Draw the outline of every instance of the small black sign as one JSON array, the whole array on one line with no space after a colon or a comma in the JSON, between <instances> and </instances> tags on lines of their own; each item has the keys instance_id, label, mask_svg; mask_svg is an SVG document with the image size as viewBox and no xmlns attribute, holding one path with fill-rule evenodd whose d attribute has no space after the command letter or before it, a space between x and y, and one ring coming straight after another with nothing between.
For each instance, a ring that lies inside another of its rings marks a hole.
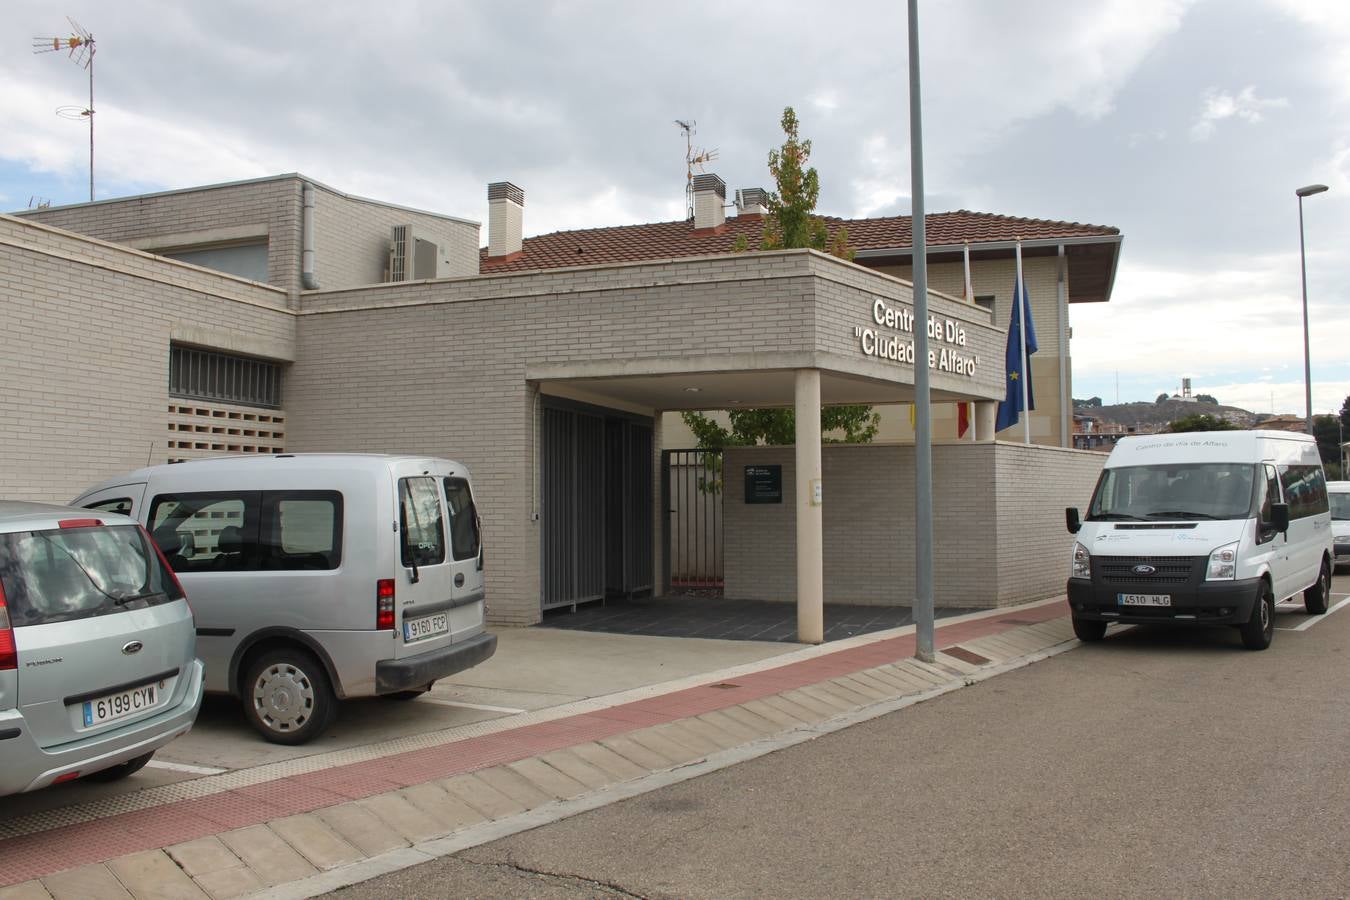
<instances>
[{"instance_id":1,"label":"small black sign","mask_svg":"<svg viewBox=\"0 0 1350 900\"><path fill-rule=\"evenodd\" d=\"M782 500L782 480L781 465L763 465L759 466L745 466L744 499L745 504L780 504Z\"/></svg>"}]
</instances>

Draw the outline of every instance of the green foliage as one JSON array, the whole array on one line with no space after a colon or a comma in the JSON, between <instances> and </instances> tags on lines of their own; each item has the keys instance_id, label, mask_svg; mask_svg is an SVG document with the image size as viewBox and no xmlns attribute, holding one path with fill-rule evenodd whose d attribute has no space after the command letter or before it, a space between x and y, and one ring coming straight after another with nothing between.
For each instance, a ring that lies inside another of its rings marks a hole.
<instances>
[{"instance_id":1,"label":"green foliage","mask_svg":"<svg viewBox=\"0 0 1350 900\"><path fill-rule=\"evenodd\" d=\"M1194 414L1170 422L1163 431L1171 433L1214 431L1241 430L1239 427L1223 419L1206 414Z\"/></svg>"},{"instance_id":2,"label":"green foliage","mask_svg":"<svg viewBox=\"0 0 1350 900\"><path fill-rule=\"evenodd\" d=\"M791 409L744 409L729 412L730 428L724 427L708 417L696 412L683 412L682 417L697 439L699 448L716 450L737 446L773 445L780 446L795 444L795 411ZM822 442L867 443L874 439L879 427L880 417L867 405L824 406L821 413Z\"/></svg>"},{"instance_id":3,"label":"green foliage","mask_svg":"<svg viewBox=\"0 0 1350 900\"><path fill-rule=\"evenodd\" d=\"M1341 408L1339 415L1340 422L1347 433L1350 433L1350 396L1347 396Z\"/></svg>"},{"instance_id":4,"label":"green foliage","mask_svg":"<svg viewBox=\"0 0 1350 900\"><path fill-rule=\"evenodd\" d=\"M1214 405L1218 405L1218 401L1213 395L1203 394L1198 394L1195 399L1199 402L1209 403Z\"/></svg>"},{"instance_id":5,"label":"green foliage","mask_svg":"<svg viewBox=\"0 0 1350 900\"><path fill-rule=\"evenodd\" d=\"M1339 466L1340 456L1339 445L1341 433L1341 425L1336 415L1319 415L1313 417L1313 433L1318 446L1320 455L1324 466L1335 463Z\"/></svg>"},{"instance_id":6,"label":"green foliage","mask_svg":"<svg viewBox=\"0 0 1350 900\"><path fill-rule=\"evenodd\" d=\"M799 138L799 123L791 106L784 109L781 122L786 138L781 148L769 151L768 166L778 188L767 199L768 212L761 240L760 250L807 248L823 251L851 261L855 253L848 245L847 229L839 228L831 235L823 219L813 213L819 196L819 176L815 169L805 167L811 153L811 141ZM795 443L795 412L790 409L746 409L730 411L731 428L727 429L698 412L681 413L702 448L715 450L730 446L789 445ZM868 443L876 437L881 417L866 405L824 406L820 417L823 442ZM748 243L740 236L733 245L734 252L745 252ZM842 432L842 437L830 437Z\"/></svg>"},{"instance_id":7,"label":"green foliage","mask_svg":"<svg viewBox=\"0 0 1350 900\"><path fill-rule=\"evenodd\" d=\"M749 249L748 239L745 234L737 234L733 242L732 248L732 252L737 253L746 253Z\"/></svg>"},{"instance_id":8,"label":"green foliage","mask_svg":"<svg viewBox=\"0 0 1350 900\"><path fill-rule=\"evenodd\" d=\"M853 260L854 252L848 245L847 229L840 227L832 236L823 219L814 213L820 190L818 173L814 168L805 166L811 153L811 140L800 140L798 120L792 107L786 107L780 122L786 137L781 148L769 151L768 167L778 189L768 196L768 212L761 240L761 250L805 248L817 249L845 259Z\"/></svg>"},{"instance_id":9,"label":"green foliage","mask_svg":"<svg viewBox=\"0 0 1350 900\"><path fill-rule=\"evenodd\" d=\"M1169 395L1165 392L1159 394L1155 401L1156 404L1160 404L1164 402L1169 399Z\"/></svg>"}]
</instances>

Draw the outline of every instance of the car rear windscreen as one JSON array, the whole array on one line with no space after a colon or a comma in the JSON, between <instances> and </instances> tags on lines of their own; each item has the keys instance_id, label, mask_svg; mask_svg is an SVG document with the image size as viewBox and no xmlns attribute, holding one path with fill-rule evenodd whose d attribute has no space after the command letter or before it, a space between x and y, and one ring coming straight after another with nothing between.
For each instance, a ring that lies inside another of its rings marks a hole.
<instances>
[{"instance_id":1,"label":"car rear windscreen","mask_svg":"<svg viewBox=\"0 0 1350 900\"><path fill-rule=\"evenodd\" d=\"M138 525L67 528L0 535L0 577L12 626L19 627L80 619L170 602L183 597L180 589Z\"/></svg>"}]
</instances>

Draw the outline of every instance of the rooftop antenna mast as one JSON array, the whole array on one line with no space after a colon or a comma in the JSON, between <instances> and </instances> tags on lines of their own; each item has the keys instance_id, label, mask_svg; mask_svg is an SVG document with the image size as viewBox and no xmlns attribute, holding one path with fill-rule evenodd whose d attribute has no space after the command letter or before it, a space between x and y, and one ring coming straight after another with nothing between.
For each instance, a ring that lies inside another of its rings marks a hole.
<instances>
[{"instance_id":1,"label":"rooftop antenna mast","mask_svg":"<svg viewBox=\"0 0 1350 900\"><path fill-rule=\"evenodd\" d=\"M65 118L87 118L89 125L89 200L94 201L94 57L96 48L94 36L71 18L67 17L73 33L64 36L38 37L33 38L33 53L59 52L66 49L70 59L87 70L89 74L89 103L87 108L65 106L57 108L57 114Z\"/></svg>"},{"instance_id":2,"label":"rooftop antenna mast","mask_svg":"<svg viewBox=\"0 0 1350 900\"><path fill-rule=\"evenodd\" d=\"M692 177L693 179L695 166L701 174L704 170L704 165L718 158L718 153L717 149L706 150L702 148L695 149L692 143L692 137L696 132L696 120L675 120L675 124L683 131L686 141L686 219L694 219Z\"/></svg>"}]
</instances>

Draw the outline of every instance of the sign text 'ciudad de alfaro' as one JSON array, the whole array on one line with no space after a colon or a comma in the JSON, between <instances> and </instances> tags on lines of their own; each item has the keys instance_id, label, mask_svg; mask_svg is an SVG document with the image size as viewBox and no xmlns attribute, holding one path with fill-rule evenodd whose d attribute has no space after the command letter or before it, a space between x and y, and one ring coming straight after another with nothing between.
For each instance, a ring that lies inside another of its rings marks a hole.
<instances>
[{"instance_id":1,"label":"sign text 'ciudad de alfaro'","mask_svg":"<svg viewBox=\"0 0 1350 900\"><path fill-rule=\"evenodd\" d=\"M879 297L872 305L872 318L876 327L855 326L854 334L864 355L898 363L913 364L915 352L913 337L915 318L911 310L903 307L892 307ZM930 315L928 319L928 336L931 343L928 353L928 368L938 371L973 377L980 357L970 355L963 350L967 345L966 329L961 322L948 318Z\"/></svg>"}]
</instances>

